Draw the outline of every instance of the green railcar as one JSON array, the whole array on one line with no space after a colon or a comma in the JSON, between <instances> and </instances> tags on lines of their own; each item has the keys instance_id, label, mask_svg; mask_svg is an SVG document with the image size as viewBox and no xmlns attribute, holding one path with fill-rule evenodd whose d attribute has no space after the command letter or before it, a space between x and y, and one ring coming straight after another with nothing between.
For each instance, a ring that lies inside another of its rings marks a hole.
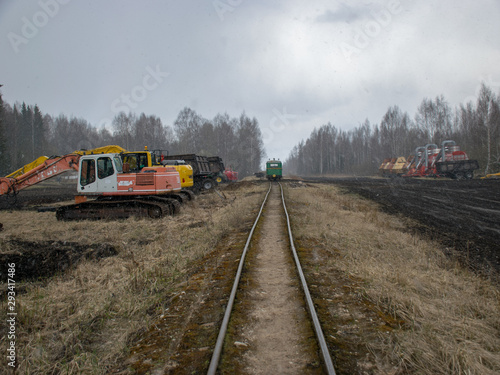
<instances>
[{"instance_id":1,"label":"green railcar","mask_svg":"<svg viewBox=\"0 0 500 375\"><path fill-rule=\"evenodd\" d=\"M266 176L268 180L280 180L282 177L282 162L279 160L272 159L274 160L271 160L267 161L266 166Z\"/></svg>"}]
</instances>

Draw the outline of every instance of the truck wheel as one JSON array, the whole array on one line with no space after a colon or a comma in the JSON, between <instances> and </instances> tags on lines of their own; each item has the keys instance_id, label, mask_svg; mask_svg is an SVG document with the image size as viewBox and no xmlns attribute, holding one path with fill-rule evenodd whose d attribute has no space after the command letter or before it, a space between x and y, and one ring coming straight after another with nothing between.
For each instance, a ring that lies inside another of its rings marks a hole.
<instances>
[{"instance_id":1,"label":"truck wheel","mask_svg":"<svg viewBox=\"0 0 500 375\"><path fill-rule=\"evenodd\" d=\"M473 179L473 173L472 171L469 171L465 172L465 179Z\"/></svg>"},{"instance_id":2,"label":"truck wheel","mask_svg":"<svg viewBox=\"0 0 500 375\"><path fill-rule=\"evenodd\" d=\"M215 187L215 184L213 180L212 179L208 179L204 181L203 182L203 189L206 190L210 190Z\"/></svg>"}]
</instances>

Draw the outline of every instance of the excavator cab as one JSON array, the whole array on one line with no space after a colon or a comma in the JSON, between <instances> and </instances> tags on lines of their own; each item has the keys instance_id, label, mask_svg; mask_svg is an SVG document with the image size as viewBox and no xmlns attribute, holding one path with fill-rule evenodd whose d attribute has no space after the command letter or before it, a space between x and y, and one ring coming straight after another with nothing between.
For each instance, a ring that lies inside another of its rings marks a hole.
<instances>
[{"instance_id":1,"label":"excavator cab","mask_svg":"<svg viewBox=\"0 0 500 375\"><path fill-rule=\"evenodd\" d=\"M135 173L140 172L143 168L151 166L151 155L147 152L128 152L122 154L123 164L128 164L128 172Z\"/></svg>"},{"instance_id":2,"label":"excavator cab","mask_svg":"<svg viewBox=\"0 0 500 375\"><path fill-rule=\"evenodd\" d=\"M78 192L87 194L117 191L117 175L123 171L121 158L117 155L109 154L102 154L100 155L90 155L81 157L79 171L80 169L78 188Z\"/></svg>"}]
</instances>

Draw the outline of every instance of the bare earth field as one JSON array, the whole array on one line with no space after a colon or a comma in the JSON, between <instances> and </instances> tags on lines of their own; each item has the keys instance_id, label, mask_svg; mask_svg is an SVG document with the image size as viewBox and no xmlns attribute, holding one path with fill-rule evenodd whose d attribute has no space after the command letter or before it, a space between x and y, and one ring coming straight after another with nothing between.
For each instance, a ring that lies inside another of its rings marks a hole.
<instances>
[{"instance_id":1,"label":"bare earth field","mask_svg":"<svg viewBox=\"0 0 500 375\"><path fill-rule=\"evenodd\" d=\"M71 186L49 186L22 192L13 208L0 200L0 237L1 315L7 311L7 263L16 262L16 349L18 373L91 374L189 374L206 372L240 255L249 230L268 185L265 181L251 180L220 187L225 199L213 193L199 195L196 201L183 207L179 215L158 220L57 222L54 212L37 212L39 207L59 204L73 197ZM500 372L500 296L498 287L500 240L500 181L390 180L371 178L324 178L284 180L286 196L299 253L338 374L496 374ZM238 357L250 349L229 340L223 350L231 356ZM0 347L8 349L8 326L0 325ZM233 367L223 363L219 373L232 373ZM243 278L248 286L255 282L249 272Z\"/></svg>"},{"instance_id":2,"label":"bare earth field","mask_svg":"<svg viewBox=\"0 0 500 375\"><path fill-rule=\"evenodd\" d=\"M315 178L307 180L333 184L347 191L352 192L379 203L385 212L414 220L414 224L409 224L409 229L417 231L443 244L449 251L472 267L494 277L500 273L500 180L477 180L459 181L444 179L419 179L405 178L387 179L365 178Z\"/></svg>"}]
</instances>

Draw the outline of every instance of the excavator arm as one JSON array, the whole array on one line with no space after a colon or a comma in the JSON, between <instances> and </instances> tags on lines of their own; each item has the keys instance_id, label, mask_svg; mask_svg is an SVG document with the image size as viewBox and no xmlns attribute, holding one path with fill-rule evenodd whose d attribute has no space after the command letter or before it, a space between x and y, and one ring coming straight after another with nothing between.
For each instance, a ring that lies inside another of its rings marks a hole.
<instances>
[{"instance_id":1,"label":"excavator arm","mask_svg":"<svg viewBox=\"0 0 500 375\"><path fill-rule=\"evenodd\" d=\"M45 156L41 156L29 164L27 164L19 169L6 176L8 178L15 178L24 174L35 168L44 162L49 158Z\"/></svg>"},{"instance_id":2,"label":"excavator arm","mask_svg":"<svg viewBox=\"0 0 500 375\"><path fill-rule=\"evenodd\" d=\"M53 177L72 169L78 170L78 162L80 157L85 155L109 153L121 153L127 151L121 147L116 145L109 145L89 150L78 150L64 156L58 157L53 157L49 158L45 156L41 156L32 162L13 172L5 177L0 177L0 196L5 194L16 193L25 188Z\"/></svg>"},{"instance_id":3,"label":"excavator arm","mask_svg":"<svg viewBox=\"0 0 500 375\"><path fill-rule=\"evenodd\" d=\"M19 175L16 177L0 177L0 195L15 193L21 190L56 176L70 170L78 170L78 163L81 156L77 154L69 154L67 155L48 158L40 164L23 174Z\"/></svg>"}]
</instances>

